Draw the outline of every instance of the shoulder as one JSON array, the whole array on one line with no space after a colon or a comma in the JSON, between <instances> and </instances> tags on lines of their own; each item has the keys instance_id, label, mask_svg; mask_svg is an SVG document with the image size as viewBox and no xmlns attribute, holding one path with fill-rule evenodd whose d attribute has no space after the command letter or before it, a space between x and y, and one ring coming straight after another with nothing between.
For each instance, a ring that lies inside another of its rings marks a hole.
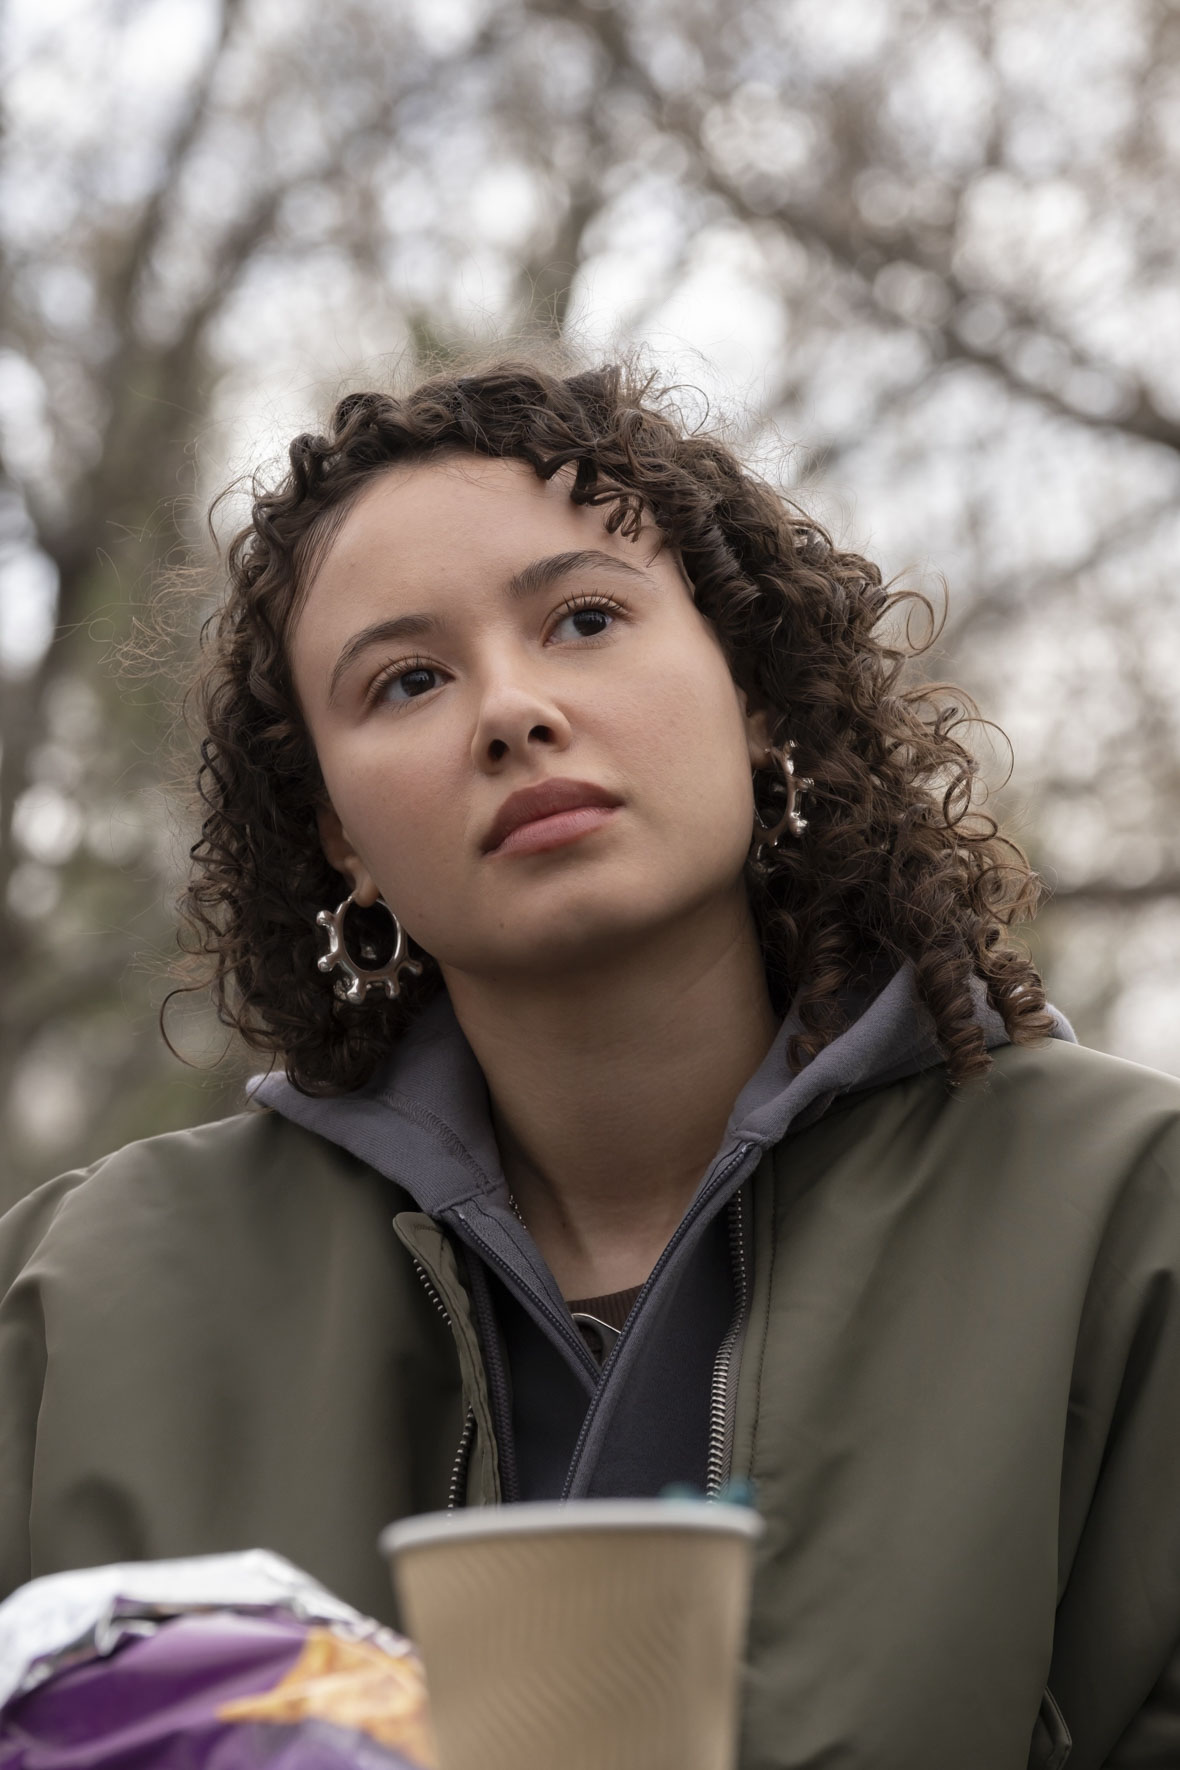
<instances>
[{"instance_id":1,"label":"shoulder","mask_svg":"<svg viewBox=\"0 0 1180 1770\"><path fill-rule=\"evenodd\" d=\"M1104 1297L1112 1286L1145 1296L1160 1275L1172 1292L1180 1278L1180 1079L1082 1046L1054 1040L1038 1046L1001 1048L987 1082L951 1099L945 1118L958 1126L953 1141L982 1194L996 1200L998 1211L1028 1224L1063 1266L1089 1267Z\"/></svg>"},{"instance_id":2,"label":"shoulder","mask_svg":"<svg viewBox=\"0 0 1180 1770\"><path fill-rule=\"evenodd\" d=\"M1058 1039L1029 1046L1004 1046L992 1052L992 1067L985 1077L952 1090L941 1067L928 1070L876 1091L875 1098L883 1110L904 1114L912 1111L973 1136L985 1133L1007 1144L1037 1139L1047 1155L1088 1145L1095 1153L1120 1151L1130 1161L1160 1145L1173 1147L1180 1130L1180 1078Z\"/></svg>"},{"instance_id":3,"label":"shoulder","mask_svg":"<svg viewBox=\"0 0 1180 1770\"><path fill-rule=\"evenodd\" d=\"M250 1110L214 1122L133 1142L85 1167L47 1182L0 1219L0 1290L42 1250L84 1244L95 1263L129 1244L181 1245L196 1232L229 1238L268 1227L274 1233L293 1221L322 1222L326 1217L380 1211L383 1217L397 1189L354 1156L270 1110Z\"/></svg>"},{"instance_id":4,"label":"shoulder","mask_svg":"<svg viewBox=\"0 0 1180 1770\"><path fill-rule=\"evenodd\" d=\"M970 1100L971 1088L965 1089L963 1104L974 1119L994 1125L996 1137L1031 1146L1048 1166L1060 1169L1065 1164L1115 1177L1130 1173L1169 1174L1180 1193L1180 1078L1079 1045L1053 1040L1033 1047L1005 1047L995 1053L992 1073L977 1102Z\"/></svg>"},{"instance_id":5,"label":"shoulder","mask_svg":"<svg viewBox=\"0 0 1180 1770\"><path fill-rule=\"evenodd\" d=\"M992 1075L1000 1092L1032 1089L1045 1096L1070 1102L1081 1098L1099 1098L1108 1103L1125 1103L1134 1110L1157 1109L1165 1113L1180 1114L1180 1077L1121 1059L1084 1045L1053 1039L1028 1046L1005 1045L993 1052Z\"/></svg>"},{"instance_id":6,"label":"shoulder","mask_svg":"<svg viewBox=\"0 0 1180 1770\"><path fill-rule=\"evenodd\" d=\"M1100 1236L1115 1220L1134 1222L1141 1235L1162 1234L1169 1242L1180 1239L1180 1079L1080 1046L1055 1040L1034 1046L999 1048L987 1077L953 1089L940 1066L844 1099L801 1137L816 1142L812 1160L822 1164L839 1154L883 1185L926 1186L943 1198L985 1202L989 1212L1000 1215L1009 1209L1023 1222L1031 1209L1042 1234Z\"/></svg>"}]
</instances>

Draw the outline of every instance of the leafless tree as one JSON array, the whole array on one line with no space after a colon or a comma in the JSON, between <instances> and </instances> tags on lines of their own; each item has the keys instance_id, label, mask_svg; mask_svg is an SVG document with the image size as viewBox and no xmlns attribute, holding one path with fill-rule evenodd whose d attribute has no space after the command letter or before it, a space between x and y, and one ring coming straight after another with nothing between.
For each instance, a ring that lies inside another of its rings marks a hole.
<instances>
[{"instance_id":1,"label":"leafless tree","mask_svg":"<svg viewBox=\"0 0 1180 1770\"><path fill-rule=\"evenodd\" d=\"M787 0L474 0L452 8L346 0L330 9L262 0L100 0L84 16L9 35L0 193L0 518L7 617L0 723L0 1110L6 1101L15 1194L52 1163L233 1104L239 1071L195 1081L168 1058L155 1033L150 957L166 948L177 852L159 801L165 696L120 683L103 663L160 564L200 541L194 515L218 479L341 382L479 335L559 332L595 351L642 343L734 388L730 428L792 491L877 551L889 570L944 571L953 592L939 657L1014 732L1019 768L1003 800L1056 889L1040 946L1051 980L1100 1039L1129 1000L1167 1018L1160 955L1179 952L1176 543L1180 450L1178 209L1171 194L1180 142L1180 11L1161 0ZM46 585L54 637L42 644L21 615Z\"/></svg>"}]
</instances>

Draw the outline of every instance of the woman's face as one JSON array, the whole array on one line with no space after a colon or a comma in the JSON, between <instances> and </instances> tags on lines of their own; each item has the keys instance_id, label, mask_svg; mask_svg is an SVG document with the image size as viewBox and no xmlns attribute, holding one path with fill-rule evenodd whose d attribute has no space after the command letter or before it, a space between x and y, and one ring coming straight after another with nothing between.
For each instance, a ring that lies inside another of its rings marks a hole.
<instances>
[{"instance_id":1,"label":"woman's face","mask_svg":"<svg viewBox=\"0 0 1180 1770\"><path fill-rule=\"evenodd\" d=\"M486 976L588 964L665 926L719 908L746 914L742 871L753 828L751 769L766 754L765 722L749 717L712 630L695 607L681 569L649 527L634 541L607 532L602 511L571 504L565 475L545 483L518 461L449 457L436 463L391 468L357 500L322 558L293 627L291 659L296 689L319 759L329 801L319 819L325 853L366 904L381 894L414 939L444 968Z\"/></svg>"}]
</instances>

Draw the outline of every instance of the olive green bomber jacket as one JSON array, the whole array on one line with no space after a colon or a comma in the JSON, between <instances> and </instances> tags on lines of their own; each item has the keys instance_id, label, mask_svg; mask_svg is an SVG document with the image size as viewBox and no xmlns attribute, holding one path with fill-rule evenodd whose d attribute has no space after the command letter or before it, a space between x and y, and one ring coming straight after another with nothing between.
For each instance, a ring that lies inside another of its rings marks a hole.
<instances>
[{"instance_id":1,"label":"olive green bomber jacket","mask_svg":"<svg viewBox=\"0 0 1180 1770\"><path fill-rule=\"evenodd\" d=\"M936 1069L849 1097L775 1146L750 1182L754 1255L752 1297L737 1382L732 1472L752 1476L767 1524L754 1585L741 1770L1023 1770L1023 1766L1163 1770L1180 1762L1180 1083L1070 1045L998 1051L991 1080L950 1095ZM289 1556L363 1610L393 1616L375 1536L392 1518L445 1505L468 1406L477 1414L465 1502L496 1501L496 1460L477 1338L448 1238L406 1194L342 1149L268 1111L135 1145L42 1189L7 1218L0 1240L0 1554L3 1588L66 1566L264 1545ZM419 1266L447 1306L440 1315Z\"/></svg>"}]
</instances>

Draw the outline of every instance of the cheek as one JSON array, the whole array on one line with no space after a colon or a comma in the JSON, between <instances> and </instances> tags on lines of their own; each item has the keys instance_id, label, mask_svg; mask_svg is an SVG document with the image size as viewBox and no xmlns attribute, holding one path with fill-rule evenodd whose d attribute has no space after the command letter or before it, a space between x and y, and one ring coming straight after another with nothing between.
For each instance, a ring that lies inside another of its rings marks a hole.
<instances>
[{"instance_id":1,"label":"cheek","mask_svg":"<svg viewBox=\"0 0 1180 1770\"><path fill-rule=\"evenodd\" d=\"M691 657L649 679L642 695L629 703L630 741L648 791L678 828L710 828L720 832L746 828L753 815L751 772L745 723L725 661L710 655L703 661Z\"/></svg>"},{"instance_id":2,"label":"cheek","mask_svg":"<svg viewBox=\"0 0 1180 1770\"><path fill-rule=\"evenodd\" d=\"M439 775L438 763L416 762L411 754L393 761L383 749L373 755L362 749L336 759L336 766L324 772L326 788L345 830L391 903L431 890L430 875L439 873L439 861L454 850L458 795Z\"/></svg>"}]
</instances>

